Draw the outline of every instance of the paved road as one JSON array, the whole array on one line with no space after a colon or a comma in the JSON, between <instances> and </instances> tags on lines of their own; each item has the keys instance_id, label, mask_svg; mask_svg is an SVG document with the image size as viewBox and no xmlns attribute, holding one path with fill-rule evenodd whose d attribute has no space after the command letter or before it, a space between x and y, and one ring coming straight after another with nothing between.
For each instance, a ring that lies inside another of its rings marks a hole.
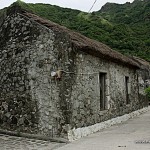
<instances>
[{"instance_id":1,"label":"paved road","mask_svg":"<svg viewBox=\"0 0 150 150\"><path fill-rule=\"evenodd\" d=\"M65 144L62 144L53 142L38 140L33 139L29 139L21 137L19 137L4 135L0 134L0 150L53 150L63 145Z\"/></svg>"},{"instance_id":2,"label":"paved road","mask_svg":"<svg viewBox=\"0 0 150 150\"><path fill-rule=\"evenodd\" d=\"M58 150L150 150L150 111L137 117L133 119L131 119L126 122L125 123L110 127L110 128L84 138L69 144L57 149ZM140 143L141 142L143 142L143 144ZM139 143L135 143L138 142L139 142Z\"/></svg>"}]
</instances>

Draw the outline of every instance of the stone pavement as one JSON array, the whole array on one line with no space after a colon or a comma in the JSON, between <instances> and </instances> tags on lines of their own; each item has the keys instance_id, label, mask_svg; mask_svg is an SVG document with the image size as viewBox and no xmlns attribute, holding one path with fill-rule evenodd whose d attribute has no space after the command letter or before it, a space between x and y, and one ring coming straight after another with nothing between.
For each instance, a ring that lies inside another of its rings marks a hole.
<instances>
[{"instance_id":1,"label":"stone pavement","mask_svg":"<svg viewBox=\"0 0 150 150\"><path fill-rule=\"evenodd\" d=\"M81 139L59 148L56 150L150 150L150 111L147 112L139 116L129 120L121 124L113 126L107 129L105 129L102 131L89 136Z\"/></svg>"},{"instance_id":2,"label":"stone pavement","mask_svg":"<svg viewBox=\"0 0 150 150\"><path fill-rule=\"evenodd\" d=\"M58 143L46 141L32 139L22 138L24 137L19 137L4 135L0 134L0 150L53 150L65 144L61 143Z\"/></svg>"}]
</instances>

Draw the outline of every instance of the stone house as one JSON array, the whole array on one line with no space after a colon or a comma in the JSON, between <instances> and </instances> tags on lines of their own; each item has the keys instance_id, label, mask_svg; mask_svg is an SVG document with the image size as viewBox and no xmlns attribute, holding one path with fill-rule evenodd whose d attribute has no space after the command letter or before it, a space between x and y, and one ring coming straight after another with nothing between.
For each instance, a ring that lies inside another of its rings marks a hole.
<instances>
[{"instance_id":1,"label":"stone house","mask_svg":"<svg viewBox=\"0 0 150 150\"><path fill-rule=\"evenodd\" d=\"M140 58L136 57L132 57L132 58L140 67L141 68L137 71L138 77L138 85L139 91L138 89L139 93L138 91L139 94L138 95L139 99L143 101L144 100L146 102L147 97L145 97L145 89L149 87L150 87L150 63ZM150 99L149 102L150 104Z\"/></svg>"},{"instance_id":2,"label":"stone house","mask_svg":"<svg viewBox=\"0 0 150 150\"><path fill-rule=\"evenodd\" d=\"M21 10L16 7L12 7L7 13L1 22L0 31L0 117L0 128L5 130L44 135L52 137L62 137L67 138L68 133L71 129L75 129L93 125L100 122L134 111L147 105L147 101L140 100L138 96L139 91L138 86L138 76L139 64L132 59L125 56L111 49L107 46L99 42L90 39L80 34L54 23L41 18L31 13Z\"/></svg>"}]
</instances>

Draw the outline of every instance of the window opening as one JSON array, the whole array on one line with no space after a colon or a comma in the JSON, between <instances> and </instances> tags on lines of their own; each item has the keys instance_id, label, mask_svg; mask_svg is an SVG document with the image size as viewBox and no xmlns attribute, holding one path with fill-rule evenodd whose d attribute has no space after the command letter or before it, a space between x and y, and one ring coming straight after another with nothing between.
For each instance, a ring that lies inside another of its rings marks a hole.
<instances>
[{"instance_id":1,"label":"window opening","mask_svg":"<svg viewBox=\"0 0 150 150\"><path fill-rule=\"evenodd\" d=\"M100 83L99 81L100 87L100 110L105 110L106 108L106 73L101 73L100 71L99 75L99 79Z\"/></svg>"}]
</instances>

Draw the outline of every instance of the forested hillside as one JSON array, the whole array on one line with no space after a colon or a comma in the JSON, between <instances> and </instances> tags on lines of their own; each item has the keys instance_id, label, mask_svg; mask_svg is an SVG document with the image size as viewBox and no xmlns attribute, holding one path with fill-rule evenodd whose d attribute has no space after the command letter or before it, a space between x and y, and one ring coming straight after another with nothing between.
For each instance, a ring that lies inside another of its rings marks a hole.
<instances>
[{"instance_id":1,"label":"forested hillside","mask_svg":"<svg viewBox=\"0 0 150 150\"><path fill-rule=\"evenodd\" d=\"M132 55L140 57L146 60L150 61L150 0L134 0L134 3L117 4L113 3L108 3L102 7L100 11L90 13L82 12L78 10L74 10L66 8L62 8L57 6L46 4L28 4L18 1L12 5L20 5L22 8L32 12L42 17L50 20L67 27L71 29L81 33L88 37L99 41L104 43L108 45L113 49L118 51L126 55Z\"/></svg>"}]
</instances>

